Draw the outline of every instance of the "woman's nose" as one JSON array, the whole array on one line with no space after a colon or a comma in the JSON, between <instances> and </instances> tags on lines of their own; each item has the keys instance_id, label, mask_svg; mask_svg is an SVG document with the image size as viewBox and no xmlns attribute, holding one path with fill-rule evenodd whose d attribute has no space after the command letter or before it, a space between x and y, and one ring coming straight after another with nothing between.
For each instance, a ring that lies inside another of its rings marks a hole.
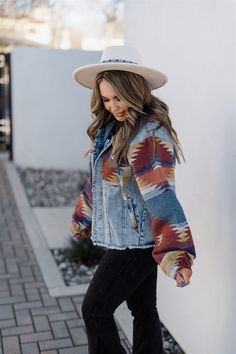
<instances>
[{"instance_id":1,"label":"woman's nose","mask_svg":"<svg viewBox=\"0 0 236 354\"><path fill-rule=\"evenodd\" d=\"M113 113L117 108L118 106L118 102L116 101L111 101L110 105L110 109Z\"/></svg>"}]
</instances>

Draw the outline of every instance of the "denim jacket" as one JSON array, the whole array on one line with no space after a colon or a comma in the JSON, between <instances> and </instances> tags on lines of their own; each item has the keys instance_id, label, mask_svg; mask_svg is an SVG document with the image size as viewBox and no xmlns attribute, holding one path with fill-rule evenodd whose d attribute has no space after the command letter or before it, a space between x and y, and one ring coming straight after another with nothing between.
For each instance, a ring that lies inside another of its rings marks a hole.
<instances>
[{"instance_id":1,"label":"denim jacket","mask_svg":"<svg viewBox=\"0 0 236 354\"><path fill-rule=\"evenodd\" d=\"M127 155L128 163L117 166L112 162L112 144L113 138L110 134L116 121L111 122L99 131L96 137L90 165L90 175L76 205L72 219L72 231L74 239L91 237L93 244L117 249L153 247L152 255L167 276L175 278L177 271L185 267L190 268L196 255L193 241L190 229L183 210L176 196L174 180L175 156L171 137L164 127L160 126L150 117L142 128L131 142Z\"/></svg>"}]
</instances>

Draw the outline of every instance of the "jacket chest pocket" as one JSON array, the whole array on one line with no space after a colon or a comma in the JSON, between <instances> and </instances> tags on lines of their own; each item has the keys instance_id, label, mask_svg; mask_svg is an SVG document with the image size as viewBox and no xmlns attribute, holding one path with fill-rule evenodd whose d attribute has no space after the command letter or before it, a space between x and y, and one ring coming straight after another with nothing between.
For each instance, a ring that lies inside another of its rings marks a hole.
<instances>
[{"instance_id":1,"label":"jacket chest pocket","mask_svg":"<svg viewBox=\"0 0 236 354\"><path fill-rule=\"evenodd\" d=\"M112 161L107 159L103 159L102 164L102 180L107 184L115 186L118 186L120 183L117 172L117 169L115 165Z\"/></svg>"},{"instance_id":2,"label":"jacket chest pocket","mask_svg":"<svg viewBox=\"0 0 236 354\"><path fill-rule=\"evenodd\" d=\"M120 179L118 175L118 172L116 164L111 160L111 151L108 151L108 152L104 154L104 156L102 164L102 178L105 183L116 186L120 185ZM130 165L121 165L120 167L120 171L122 178L123 185L130 182L132 178L132 174L131 167Z\"/></svg>"}]
</instances>

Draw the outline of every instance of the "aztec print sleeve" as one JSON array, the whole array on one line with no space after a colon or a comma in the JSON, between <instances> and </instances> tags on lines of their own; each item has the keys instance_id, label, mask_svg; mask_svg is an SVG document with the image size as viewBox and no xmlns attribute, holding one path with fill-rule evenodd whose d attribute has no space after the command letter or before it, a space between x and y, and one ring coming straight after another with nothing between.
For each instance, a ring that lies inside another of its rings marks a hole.
<instances>
[{"instance_id":1,"label":"aztec print sleeve","mask_svg":"<svg viewBox=\"0 0 236 354\"><path fill-rule=\"evenodd\" d=\"M90 170L90 174L77 202L75 208L72 218L72 235L73 239L82 238L89 238L91 235L91 231L92 209L92 190L91 186L92 180L92 175Z\"/></svg>"},{"instance_id":2,"label":"aztec print sleeve","mask_svg":"<svg viewBox=\"0 0 236 354\"><path fill-rule=\"evenodd\" d=\"M190 268L196 255L191 232L184 213L175 193L174 176L175 158L173 146L171 138L163 126L154 133L146 131L141 131L131 143L128 154L128 160L133 170L138 186L143 197L148 211L151 217L152 232L155 243L154 249L152 255L165 274L175 279L177 271L185 267Z\"/></svg>"}]
</instances>

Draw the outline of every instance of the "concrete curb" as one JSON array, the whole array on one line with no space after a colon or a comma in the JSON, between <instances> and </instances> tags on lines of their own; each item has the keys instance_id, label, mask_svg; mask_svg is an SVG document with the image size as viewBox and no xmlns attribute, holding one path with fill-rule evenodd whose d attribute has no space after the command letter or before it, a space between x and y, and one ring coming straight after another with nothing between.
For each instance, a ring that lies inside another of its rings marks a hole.
<instances>
[{"instance_id":1,"label":"concrete curb","mask_svg":"<svg viewBox=\"0 0 236 354\"><path fill-rule=\"evenodd\" d=\"M17 205L32 247L34 251L36 258L49 291L50 295L55 297L60 296L72 295L79 294L84 294L88 286L89 285L81 285L70 287L74 289L73 290L66 286L65 285L61 275L56 265L48 246L40 225L32 209L29 204L19 177L14 165L9 162L5 162L4 165L13 190Z\"/></svg>"}]
</instances>

